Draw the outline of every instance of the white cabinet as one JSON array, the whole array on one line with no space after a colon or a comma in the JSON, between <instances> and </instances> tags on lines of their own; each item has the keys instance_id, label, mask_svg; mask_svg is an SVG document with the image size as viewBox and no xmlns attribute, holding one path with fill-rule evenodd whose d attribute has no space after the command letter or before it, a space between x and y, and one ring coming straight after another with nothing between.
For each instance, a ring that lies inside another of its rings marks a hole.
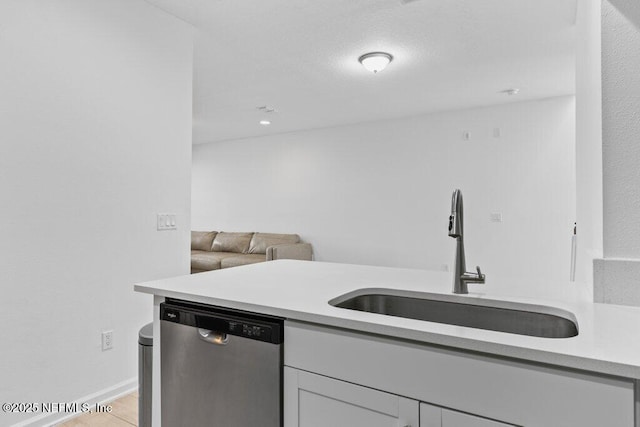
<instances>
[{"instance_id":1,"label":"white cabinet","mask_svg":"<svg viewBox=\"0 0 640 427\"><path fill-rule=\"evenodd\" d=\"M318 375L285 367L284 376L285 383L284 398L285 403L284 414L284 427L419 427L419 403L414 400Z\"/></svg>"},{"instance_id":2,"label":"white cabinet","mask_svg":"<svg viewBox=\"0 0 640 427\"><path fill-rule=\"evenodd\" d=\"M420 403L420 427L509 427L513 425L507 424L463 413L440 408L429 404Z\"/></svg>"},{"instance_id":3,"label":"white cabinet","mask_svg":"<svg viewBox=\"0 0 640 427\"><path fill-rule=\"evenodd\" d=\"M408 399L431 404L440 409L440 427L500 427L513 425L531 427L567 426L592 427L612 426L619 427L640 427L634 420L634 382L628 379L605 376L440 347L394 339L390 337L368 334L298 322L286 321L285 326L285 366L335 379L389 396L406 396L405 400L395 397L398 407ZM358 420L357 413L371 411L397 418L389 424L353 424L330 421L316 423L303 417L308 411L304 410L300 419L310 424L289 424L285 427L377 425L404 427L398 420L401 414L395 410L379 410L380 404L353 404L361 409L343 408L351 402L350 398L334 398L331 391L316 396L303 395L312 386L295 385L296 397L304 396L303 404L312 403L325 412L334 412L344 419L351 416ZM285 393L285 412L290 404ZM328 402L329 398L343 403ZM425 418L424 427L430 427ZM418 425L412 420L411 427ZM298 420L297 414L291 420Z\"/></svg>"},{"instance_id":4,"label":"white cabinet","mask_svg":"<svg viewBox=\"0 0 640 427\"><path fill-rule=\"evenodd\" d=\"M512 427L512 425L442 408L392 394L288 367L284 367L284 390L285 404L284 427Z\"/></svg>"}]
</instances>

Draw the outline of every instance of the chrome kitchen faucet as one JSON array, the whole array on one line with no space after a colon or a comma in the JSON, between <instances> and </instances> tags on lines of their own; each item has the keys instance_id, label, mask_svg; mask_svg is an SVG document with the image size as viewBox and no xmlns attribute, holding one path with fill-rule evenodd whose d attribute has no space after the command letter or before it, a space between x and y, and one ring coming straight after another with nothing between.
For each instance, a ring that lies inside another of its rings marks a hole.
<instances>
[{"instance_id":1,"label":"chrome kitchen faucet","mask_svg":"<svg viewBox=\"0 0 640 427\"><path fill-rule=\"evenodd\" d=\"M449 236L456 239L456 250L454 264L453 293L458 294L467 294L468 290L467 283L485 283L485 275L481 273L480 266L476 267L476 273L466 272L465 254L464 247L463 216L463 200L461 191L457 188L453 193L452 197L451 212L449 219L449 224L448 228Z\"/></svg>"}]
</instances>

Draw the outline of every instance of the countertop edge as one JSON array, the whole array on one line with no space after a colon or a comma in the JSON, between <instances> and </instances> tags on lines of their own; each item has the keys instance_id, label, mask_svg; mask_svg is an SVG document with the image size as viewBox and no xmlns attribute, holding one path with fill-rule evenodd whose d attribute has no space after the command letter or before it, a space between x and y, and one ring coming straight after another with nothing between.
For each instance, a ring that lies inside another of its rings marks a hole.
<instances>
[{"instance_id":1,"label":"countertop edge","mask_svg":"<svg viewBox=\"0 0 640 427\"><path fill-rule=\"evenodd\" d=\"M552 366L589 372L604 375L640 380L640 367L615 362L510 345L441 333L426 331L420 331L394 326L297 311L218 298L156 288L141 284L135 284L133 289L137 292L155 295L167 298L173 298L226 307L285 318L289 320L302 322L393 338L452 348L459 350L476 352L494 356L503 357Z\"/></svg>"}]
</instances>

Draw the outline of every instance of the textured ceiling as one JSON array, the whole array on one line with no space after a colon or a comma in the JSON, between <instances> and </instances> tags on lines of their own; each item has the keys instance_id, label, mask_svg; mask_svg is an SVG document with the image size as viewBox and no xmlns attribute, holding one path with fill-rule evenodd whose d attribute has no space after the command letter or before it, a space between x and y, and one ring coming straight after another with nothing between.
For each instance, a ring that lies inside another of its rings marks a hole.
<instances>
[{"instance_id":1,"label":"textured ceiling","mask_svg":"<svg viewBox=\"0 0 640 427\"><path fill-rule=\"evenodd\" d=\"M575 26L576 0L417 0L405 3L399 0L146 0L196 26L194 77L194 143L203 143L421 114L436 111L473 107L575 93ZM395 58L386 70L376 75L366 72L356 60L362 53L379 50L391 53ZM510 97L499 92L512 87L521 88L519 96ZM278 112L266 114L255 108L265 104ZM267 127L257 124L265 117L273 124Z\"/></svg>"}]
</instances>

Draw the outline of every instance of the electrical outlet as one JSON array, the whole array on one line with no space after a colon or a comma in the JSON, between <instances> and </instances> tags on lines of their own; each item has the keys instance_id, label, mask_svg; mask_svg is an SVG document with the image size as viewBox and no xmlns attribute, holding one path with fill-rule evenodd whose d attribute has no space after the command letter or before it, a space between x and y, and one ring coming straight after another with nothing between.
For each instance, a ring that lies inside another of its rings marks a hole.
<instances>
[{"instance_id":1,"label":"electrical outlet","mask_svg":"<svg viewBox=\"0 0 640 427\"><path fill-rule=\"evenodd\" d=\"M490 214L490 218L491 222L500 223L503 221L502 213L496 212Z\"/></svg>"},{"instance_id":2,"label":"electrical outlet","mask_svg":"<svg viewBox=\"0 0 640 427\"><path fill-rule=\"evenodd\" d=\"M102 332L102 351L105 351L113 348L113 331L106 331Z\"/></svg>"}]
</instances>

